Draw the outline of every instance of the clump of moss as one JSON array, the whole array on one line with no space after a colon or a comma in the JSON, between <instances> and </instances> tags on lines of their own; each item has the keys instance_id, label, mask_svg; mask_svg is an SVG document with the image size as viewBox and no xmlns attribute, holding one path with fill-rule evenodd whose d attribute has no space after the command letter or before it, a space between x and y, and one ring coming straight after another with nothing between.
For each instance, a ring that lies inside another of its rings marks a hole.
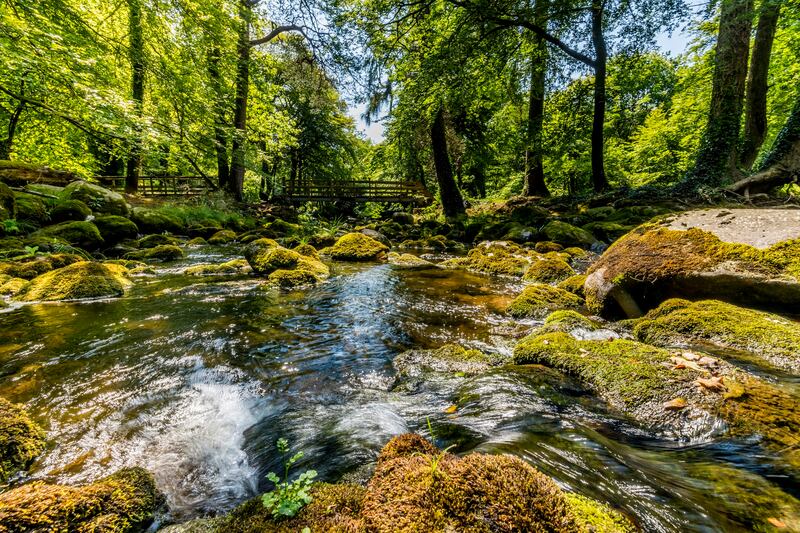
<instances>
[{"instance_id":1,"label":"clump of moss","mask_svg":"<svg viewBox=\"0 0 800 533\"><path fill-rule=\"evenodd\" d=\"M536 257L528 250L514 243L502 241L498 242L484 242L469 251L466 257L455 258L442 262L441 266L449 268L463 268L477 272L521 277Z\"/></svg>"},{"instance_id":2,"label":"clump of moss","mask_svg":"<svg viewBox=\"0 0 800 533\"><path fill-rule=\"evenodd\" d=\"M4 281L0 280L0 295L7 296L15 296L21 292L23 288L27 285L28 282L29 281L21 278L9 278Z\"/></svg>"},{"instance_id":3,"label":"clump of moss","mask_svg":"<svg viewBox=\"0 0 800 533\"><path fill-rule=\"evenodd\" d=\"M251 242L245 247L244 256L253 269L256 274L268 274L271 272L270 267L269 259L271 250L279 247L278 243L272 239L266 238L260 238Z\"/></svg>"},{"instance_id":4,"label":"clump of moss","mask_svg":"<svg viewBox=\"0 0 800 533\"><path fill-rule=\"evenodd\" d=\"M388 262L394 267L404 269L421 269L433 267L435 265L429 261L408 253L399 254L395 252L390 252L387 257Z\"/></svg>"},{"instance_id":5,"label":"clump of moss","mask_svg":"<svg viewBox=\"0 0 800 533\"><path fill-rule=\"evenodd\" d=\"M559 258L545 258L533 262L524 274L523 279L527 281L532 281L542 283L557 283L566 279L575 274L575 272L566 261Z\"/></svg>"},{"instance_id":6,"label":"clump of moss","mask_svg":"<svg viewBox=\"0 0 800 533\"><path fill-rule=\"evenodd\" d=\"M17 471L26 469L40 453L44 451L46 444L44 431L32 420L22 406L11 403L0 397L0 483L4 483Z\"/></svg>"},{"instance_id":7,"label":"clump of moss","mask_svg":"<svg viewBox=\"0 0 800 533\"><path fill-rule=\"evenodd\" d=\"M315 259L319 260L319 255L316 249L312 245L308 244L299 244L292 249L301 255Z\"/></svg>"},{"instance_id":8,"label":"clump of moss","mask_svg":"<svg viewBox=\"0 0 800 533\"><path fill-rule=\"evenodd\" d=\"M136 246L141 249L154 248L158 246L170 245L177 246L180 242L178 239L172 236L164 234L151 234L143 237L136 242Z\"/></svg>"},{"instance_id":9,"label":"clump of moss","mask_svg":"<svg viewBox=\"0 0 800 533\"><path fill-rule=\"evenodd\" d=\"M348 261L375 261L383 258L388 250L387 246L368 236L361 233L348 233L338 239L334 245L326 250L327 255L337 260Z\"/></svg>"},{"instance_id":10,"label":"clump of moss","mask_svg":"<svg viewBox=\"0 0 800 533\"><path fill-rule=\"evenodd\" d=\"M435 235L430 237L418 239L408 239L402 242L398 247L402 249L423 250L441 252L454 250L458 250L462 248L461 244L448 238L443 235Z\"/></svg>"},{"instance_id":11,"label":"clump of moss","mask_svg":"<svg viewBox=\"0 0 800 533\"><path fill-rule=\"evenodd\" d=\"M575 493L566 493L566 498L569 506L575 516L576 522L580 530L596 533L632 533L637 530L633 525L624 515L605 504Z\"/></svg>"},{"instance_id":12,"label":"clump of moss","mask_svg":"<svg viewBox=\"0 0 800 533\"><path fill-rule=\"evenodd\" d=\"M634 329L634 335L643 342L660 345L673 345L686 342L705 341L721 346L751 352L754 360L766 366L797 373L800 369L800 325L791 320L772 314L739 307L719 301L707 300L693 303L681 300L667 300L639 321Z\"/></svg>"},{"instance_id":13,"label":"clump of moss","mask_svg":"<svg viewBox=\"0 0 800 533\"><path fill-rule=\"evenodd\" d=\"M573 275L557 284L557 287L567 291L580 297L585 299L584 284L586 279L586 275Z\"/></svg>"},{"instance_id":14,"label":"clump of moss","mask_svg":"<svg viewBox=\"0 0 800 533\"><path fill-rule=\"evenodd\" d=\"M550 252L559 252L564 249L562 245L554 242L548 241L540 241L535 244L534 248L536 252L544 254Z\"/></svg>"},{"instance_id":15,"label":"clump of moss","mask_svg":"<svg viewBox=\"0 0 800 533\"><path fill-rule=\"evenodd\" d=\"M270 239L260 239L251 243L245 254L248 262L255 273L267 277L270 282L283 288L290 288L317 283L329 277L329 270L326 265L314 257L300 254L299 252L281 247L274 241Z\"/></svg>"},{"instance_id":16,"label":"clump of moss","mask_svg":"<svg viewBox=\"0 0 800 533\"><path fill-rule=\"evenodd\" d=\"M87 250L95 250L100 248L105 243L98 229L92 222L84 221L70 221L42 228L33 234L36 236L61 239L72 245L78 246Z\"/></svg>"},{"instance_id":17,"label":"clump of moss","mask_svg":"<svg viewBox=\"0 0 800 533\"><path fill-rule=\"evenodd\" d=\"M135 239L140 231L135 223L125 217L113 215L96 217L93 222L95 224L106 244L114 244L129 239Z\"/></svg>"},{"instance_id":18,"label":"clump of moss","mask_svg":"<svg viewBox=\"0 0 800 533\"><path fill-rule=\"evenodd\" d=\"M142 530L152 521L156 510L163 504L163 496L158 492L151 474L140 468L128 468L88 485L73 487L40 483L31 483L0 494L0 531L61 531L80 532L101 531L111 533L124 533Z\"/></svg>"},{"instance_id":19,"label":"clump of moss","mask_svg":"<svg viewBox=\"0 0 800 533\"><path fill-rule=\"evenodd\" d=\"M83 260L81 256L70 254L51 254L53 255L27 257L20 260L0 263L0 275L7 275L16 278L21 278L26 280L30 280L45 273Z\"/></svg>"},{"instance_id":20,"label":"clump of moss","mask_svg":"<svg viewBox=\"0 0 800 533\"><path fill-rule=\"evenodd\" d=\"M552 312L561 309L568 309L577 310L583 308L583 300L579 297L560 288L542 284L536 284L527 287L511 302L507 309L508 314L516 318L543 318Z\"/></svg>"},{"instance_id":21,"label":"clump of moss","mask_svg":"<svg viewBox=\"0 0 800 533\"><path fill-rule=\"evenodd\" d=\"M276 245L265 250L259 255L255 261L251 261L251 265L256 273L262 275L268 275L279 269L293 269L298 263L303 256L296 252Z\"/></svg>"},{"instance_id":22,"label":"clump of moss","mask_svg":"<svg viewBox=\"0 0 800 533\"><path fill-rule=\"evenodd\" d=\"M207 239L209 244L218 245L227 244L236 240L236 232L229 230L220 230Z\"/></svg>"},{"instance_id":23,"label":"clump of moss","mask_svg":"<svg viewBox=\"0 0 800 533\"><path fill-rule=\"evenodd\" d=\"M83 202L79 200L66 200L57 204L50 212L50 220L54 223L58 223L68 221L83 221L92 213L90 208Z\"/></svg>"},{"instance_id":24,"label":"clump of moss","mask_svg":"<svg viewBox=\"0 0 800 533\"><path fill-rule=\"evenodd\" d=\"M185 257L185 253L180 247L173 245L158 245L151 248L133 251L126 254L125 258L130 260L145 261L159 261L163 262L176 261Z\"/></svg>"},{"instance_id":25,"label":"clump of moss","mask_svg":"<svg viewBox=\"0 0 800 533\"><path fill-rule=\"evenodd\" d=\"M552 220L542 228L542 232L548 240L568 247L572 246L585 247L591 246L596 240L593 234L586 230L562 221Z\"/></svg>"},{"instance_id":26,"label":"clump of moss","mask_svg":"<svg viewBox=\"0 0 800 533\"><path fill-rule=\"evenodd\" d=\"M233 260L217 264L209 264L197 265L187 268L185 272L188 275L200 276L211 275L245 274L253 270L245 259L235 259Z\"/></svg>"},{"instance_id":27,"label":"clump of moss","mask_svg":"<svg viewBox=\"0 0 800 533\"><path fill-rule=\"evenodd\" d=\"M32 280L20 293L15 299L22 301L51 301L98 298L115 297L122 296L127 288L132 284L128 277L128 270L124 267L119 265L82 261L46 273Z\"/></svg>"},{"instance_id":28,"label":"clump of moss","mask_svg":"<svg viewBox=\"0 0 800 533\"><path fill-rule=\"evenodd\" d=\"M278 286L287 289L314 284L321 280L315 274L307 270L299 269L278 269L268 275L268 280Z\"/></svg>"},{"instance_id":29,"label":"clump of moss","mask_svg":"<svg viewBox=\"0 0 800 533\"><path fill-rule=\"evenodd\" d=\"M187 241L186 245L189 246L203 246L208 244L208 243L205 238L201 237L195 237Z\"/></svg>"}]
</instances>

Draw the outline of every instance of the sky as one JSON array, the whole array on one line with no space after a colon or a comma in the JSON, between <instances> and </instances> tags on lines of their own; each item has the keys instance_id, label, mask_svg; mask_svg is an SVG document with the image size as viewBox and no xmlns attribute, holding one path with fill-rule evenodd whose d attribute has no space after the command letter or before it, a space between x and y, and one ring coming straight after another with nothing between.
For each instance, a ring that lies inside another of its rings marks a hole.
<instances>
[{"instance_id":1,"label":"sky","mask_svg":"<svg viewBox=\"0 0 800 533\"><path fill-rule=\"evenodd\" d=\"M363 133L374 143L380 143L384 138L384 127L381 123L373 121L370 125L367 125L362 116L366 108L366 103L362 104L351 104L348 109L348 114L356 120L357 130ZM678 30L669 35L668 33L662 33L657 38L657 46L661 51L674 57L684 52L688 45L690 37L686 31Z\"/></svg>"}]
</instances>

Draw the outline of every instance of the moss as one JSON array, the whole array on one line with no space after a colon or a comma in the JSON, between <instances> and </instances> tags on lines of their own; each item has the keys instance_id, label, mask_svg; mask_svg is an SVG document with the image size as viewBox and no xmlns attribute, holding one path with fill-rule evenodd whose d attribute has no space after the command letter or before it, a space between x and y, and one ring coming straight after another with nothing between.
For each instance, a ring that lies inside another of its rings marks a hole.
<instances>
[{"instance_id":1,"label":"moss","mask_svg":"<svg viewBox=\"0 0 800 533\"><path fill-rule=\"evenodd\" d=\"M126 216L129 214L129 207L123 196L120 194L100 186L83 181L75 181L66 186L61 195L62 200L77 200L84 203L97 213L109 215Z\"/></svg>"},{"instance_id":2,"label":"moss","mask_svg":"<svg viewBox=\"0 0 800 533\"><path fill-rule=\"evenodd\" d=\"M33 531L94 532L123 533L141 530L152 521L156 510L163 503L163 497L158 493L152 475L140 468L128 468L88 485L73 487L40 483L32 483L0 494L0 530L12 532Z\"/></svg>"},{"instance_id":3,"label":"moss","mask_svg":"<svg viewBox=\"0 0 800 533\"><path fill-rule=\"evenodd\" d=\"M18 471L26 469L40 453L44 451L46 444L44 431L32 420L22 406L11 403L0 397L0 484L6 483L11 476Z\"/></svg>"},{"instance_id":4,"label":"moss","mask_svg":"<svg viewBox=\"0 0 800 533\"><path fill-rule=\"evenodd\" d=\"M559 251L563 250L563 246L557 243L549 241L541 241L536 243L534 248L537 253L559 252Z\"/></svg>"},{"instance_id":5,"label":"moss","mask_svg":"<svg viewBox=\"0 0 800 533\"><path fill-rule=\"evenodd\" d=\"M15 299L23 301L51 301L113 297L122 296L131 283L128 277L128 270L119 265L82 261L46 273L32 280Z\"/></svg>"},{"instance_id":6,"label":"moss","mask_svg":"<svg viewBox=\"0 0 800 533\"><path fill-rule=\"evenodd\" d=\"M26 257L26 258L19 260L0 263L0 274L27 280L31 280L45 273L83 260L81 256L70 254L54 254L50 255Z\"/></svg>"},{"instance_id":7,"label":"moss","mask_svg":"<svg viewBox=\"0 0 800 533\"><path fill-rule=\"evenodd\" d=\"M293 248L293 250L301 255L312 258L317 260L321 259L316 249L312 245L308 244L300 244Z\"/></svg>"},{"instance_id":8,"label":"moss","mask_svg":"<svg viewBox=\"0 0 800 533\"><path fill-rule=\"evenodd\" d=\"M84 221L73 221L71 222L65 222L40 229L33 235L48 238L55 238L63 240L73 245L89 250L95 250L101 247L105 243L98 229L92 222Z\"/></svg>"},{"instance_id":9,"label":"moss","mask_svg":"<svg viewBox=\"0 0 800 533\"><path fill-rule=\"evenodd\" d=\"M173 214L145 208L134 208L131 213L131 219L143 233L158 234L165 232L176 234L180 234L184 227L182 220Z\"/></svg>"},{"instance_id":10,"label":"moss","mask_svg":"<svg viewBox=\"0 0 800 533\"><path fill-rule=\"evenodd\" d=\"M198 265L187 268L185 272L188 275L197 275L195 276L212 275L243 274L253 271L245 259L235 259L219 264L212 264Z\"/></svg>"},{"instance_id":11,"label":"moss","mask_svg":"<svg viewBox=\"0 0 800 533\"><path fill-rule=\"evenodd\" d=\"M278 246L267 248L255 261L251 261L251 265L256 273L260 275L268 275L279 269L292 269L296 267L302 256L297 252Z\"/></svg>"},{"instance_id":12,"label":"moss","mask_svg":"<svg viewBox=\"0 0 800 533\"><path fill-rule=\"evenodd\" d=\"M106 244L115 244L128 239L135 239L140 231L135 223L125 217L113 215L96 217L93 222L98 229L102 237Z\"/></svg>"},{"instance_id":13,"label":"moss","mask_svg":"<svg viewBox=\"0 0 800 533\"><path fill-rule=\"evenodd\" d=\"M30 223L40 227L48 221L47 207L44 201L38 197L33 195L21 193L15 194L16 204L16 219L22 221Z\"/></svg>"},{"instance_id":14,"label":"moss","mask_svg":"<svg viewBox=\"0 0 800 533\"><path fill-rule=\"evenodd\" d=\"M633 229L636 226L628 225L624 225L616 222L608 221L597 221L582 226L583 229L599 237L607 242L612 242L621 237Z\"/></svg>"},{"instance_id":15,"label":"moss","mask_svg":"<svg viewBox=\"0 0 800 533\"><path fill-rule=\"evenodd\" d=\"M583 300L575 295L559 288L541 284L536 284L527 287L508 305L507 312L512 316L518 318L543 318L552 312L561 309L569 309L576 310L582 308Z\"/></svg>"},{"instance_id":16,"label":"moss","mask_svg":"<svg viewBox=\"0 0 800 533\"><path fill-rule=\"evenodd\" d=\"M27 285L28 282L29 281L21 278L11 278L4 281L0 281L0 295L5 296L15 296L21 292L23 288Z\"/></svg>"},{"instance_id":17,"label":"moss","mask_svg":"<svg viewBox=\"0 0 800 533\"><path fill-rule=\"evenodd\" d=\"M4 183L0 181L0 220L11 219L16 219L16 199L13 191Z\"/></svg>"},{"instance_id":18,"label":"moss","mask_svg":"<svg viewBox=\"0 0 800 533\"><path fill-rule=\"evenodd\" d=\"M161 245L151 248L130 252L125 255L126 259L141 261L159 261L166 262L179 260L185 257L185 253L180 247L173 245Z\"/></svg>"},{"instance_id":19,"label":"moss","mask_svg":"<svg viewBox=\"0 0 800 533\"><path fill-rule=\"evenodd\" d=\"M776 315L739 307L719 301L709 300L692 303L683 301L668 300L639 321L634 329L634 335L641 341L659 345L674 345L678 343L704 341L724 347L750 352L763 365L796 373L800 372L800 324Z\"/></svg>"},{"instance_id":20,"label":"moss","mask_svg":"<svg viewBox=\"0 0 800 533\"><path fill-rule=\"evenodd\" d=\"M452 259L442 262L441 266L449 268L463 268L477 272L521 277L528 268L535 257L530 251L513 243L505 242L486 242L479 245L468 252L467 256Z\"/></svg>"},{"instance_id":21,"label":"moss","mask_svg":"<svg viewBox=\"0 0 800 533\"><path fill-rule=\"evenodd\" d=\"M557 287L583 298L585 297L584 286L586 275L574 275L558 283Z\"/></svg>"},{"instance_id":22,"label":"moss","mask_svg":"<svg viewBox=\"0 0 800 533\"><path fill-rule=\"evenodd\" d=\"M544 327L551 331L559 331L566 332L577 329L594 330L599 329L599 325L590 319L574 310L560 310L554 312L547 316L544 322Z\"/></svg>"},{"instance_id":23,"label":"moss","mask_svg":"<svg viewBox=\"0 0 800 533\"><path fill-rule=\"evenodd\" d=\"M90 208L83 202L79 200L64 200L56 205L50 212L50 218L51 222L56 223L68 221L83 221L92 213Z\"/></svg>"},{"instance_id":24,"label":"moss","mask_svg":"<svg viewBox=\"0 0 800 533\"><path fill-rule=\"evenodd\" d=\"M523 279L527 281L532 281L542 283L557 283L566 279L575 274L575 272L569 264L562 259L545 258L533 262L524 274Z\"/></svg>"},{"instance_id":25,"label":"moss","mask_svg":"<svg viewBox=\"0 0 800 533\"><path fill-rule=\"evenodd\" d=\"M561 244L568 247L571 246L586 247L590 246L597 240L591 232L562 221L554 220L549 222L542 228L542 232L548 240Z\"/></svg>"},{"instance_id":26,"label":"moss","mask_svg":"<svg viewBox=\"0 0 800 533\"><path fill-rule=\"evenodd\" d=\"M136 247L143 249L166 245L171 245L175 246L179 244L179 240L172 236L163 234L154 234L143 237L136 242Z\"/></svg>"},{"instance_id":27,"label":"moss","mask_svg":"<svg viewBox=\"0 0 800 533\"><path fill-rule=\"evenodd\" d=\"M208 242L202 237L195 237L191 239L185 244L188 246L203 246L208 244Z\"/></svg>"},{"instance_id":28,"label":"moss","mask_svg":"<svg viewBox=\"0 0 800 533\"><path fill-rule=\"evenodd\" d=\"M607 505L575 493L567 493L565 497L580 529L594 533L632 533L637 530L633 525L624 515Z\"/></svg>"},{"instance_id":29,"label":"moss","mask_svg":"<svg viewBox=\"0 0 800 533\"><path fill-rule=\"evenodd\" d=\"M429 237L415 240L411 239L407 239L400 244L399 248L403 249L422 250L427 250L440 252L456 250L463 248L461 244L451 240L441 234Z\"/></svg>"},{"instance_id":30,"label":"moss","mask_svg":"<svg viewBox=\"0 0 800 533\"><path fill-rule=\"evenodd\" d=\"M399 254L395 252L390 252L387 257L388 262L394 267L405 269L421 269L434 267L434 264L424 259L408 253Z\"/></svg>"},{"instance_id":31,"label":"moss","mask_svg":"<svg viewBox=\"0 0 800 533\"><path fill-rule=\"evenodd\" d=\"M388 247L374 239L361 233L348 233L338 239L334 245L328 251L328 255L334 259L344 261L374 261L382 259L388 250Z\"/></svg>"},{"instance_id":32,"label":"moss","mask_svg":"<svg viewBox=\"0 0 800 533\"><path fill-rule=\"evenodd\" d=\"M315 284L319 281L318 277L308 270L296 269L287 270L285 269L278 269L269 274L268 279L271 282L281 287L286 289Z\"/></svg>"},{"instance_id":33,"label":"moss","mask_svg":"<svg viewBox=\"0 0 800 533\"><path fill-rule=\"evenodd\" d=\"M236 232L229 230L222 230L215 233L208 239L208 243L215 245L227 244L236 240Z\"/></svg>"},{"instance_id":34,"label":"moss","mask_svg":"<svg viewBox=\"0 0 800 533\"><path fill-rule=\"evenodd\" d=\"M274 221L266 225L265 228L271 231L274 235L281 236L285 236L300 233L302 229L300 225L287 222L281 219L275 219Z\"/></svg>"}]
</instances>

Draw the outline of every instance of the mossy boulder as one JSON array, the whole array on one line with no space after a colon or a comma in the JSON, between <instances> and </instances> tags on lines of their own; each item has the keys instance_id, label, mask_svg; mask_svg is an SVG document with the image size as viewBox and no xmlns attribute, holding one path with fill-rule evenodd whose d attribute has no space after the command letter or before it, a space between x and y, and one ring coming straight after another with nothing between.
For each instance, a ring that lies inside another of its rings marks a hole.
<instances>
[{"instance_id":1,"label":"mossy boulder","mask_svg":"<svg viewBox=\"0 0 800 533\"><path fill-rule=\"evenodd\" d=\"M167 262L179 260L185 258L185 252L177 245L160 245L140 250L131 251L125 255L125 259L148 262Z\"/></svg>"},{"instance_id":2,"label":"mossy boulder","mask_svg":"<svg viewBox=\"0 0 800 533\"><path fill-rule=\"evenodd\" d=\"M599 222L593 222L582 226L583 229L607 242L612 242L621 237L636 227L635 226L625 225L609 221L601 221Z\"/></svg>"},{"instance_id":3,"label":"mossy boulder","mask_svg":"<svg viewBox=\"0 0 800 533\"><path fill-rule=\"evenodd\" d=\"M437 349L425 350L409 350L402 353L393 359L393 365L398 375L404 378L419 377L428 372L436 372L452 374L478 374L484 372L493 366L504 363L505 359L501 356L494 354L488 354L476 349L469 349L458 345L448 344Z\"/></svg>"},{"instance_id":4,"label":"mossy boulder","mask_svg":"<svg viewBox=\"0 0 800 533\"><path fill-rule=\"evenodd\" d=\"M309 255L304 255L294 250L290 250L280 246L274 241L270 239L260 239L250 244L246 250L245 257L255 273L262 276L266 276L270 282L284 288L290 288L317 283L329 277L329 270L327 266L316 258Z\"/></svg>"},{"instance_id":5,"label":"mossy boulder","mask_svg":"<svg viewBox=\"0 0 800 533\"><path fill-rule=\"evenodd\" d=\"M46 273L33 279L20 293L15 299L22 301L52 301L117 297L121 296L132 284L128 277L128 270L119 265L85 261L81 261Z\"/></svg>"},{"instance_id":6,"label":"mossy boulder","mask_svg":"<svg viewBox=\"0 0 800 533\"><path fill-rule=\"evenodd\" d=\"M95 218L93 222L97 228L106 244L111 245L127 240L134 239L138 236L139 230L135 223L125 217L114 215L108 215Z\"/></svg>"},{"instance_id":7,"label":"mossy boulder","mask_svg":"<svg viewBox=\"0 0 800 533\"><path fill-rule=\"evenodd\" d=\"M512 223L506 227L504 233L501 238L501 240L514 242L517 243L526 243L535 241L538 237L539 233L535 228L517 223Z\"/></svg>"},{"instance_id":8,"label":"mossy boulder","mask_svg":"<svg viewBox=\"0 0 800 533\"><path fill-rule=\"evenodd\" d=\"M756 248L747 244L721 241L715 234L696 228L675 230L650 224L639 227L612 245L589 270L585 286L587 303L592 313L637 318L669 297L684 297L692 299L712 298L748 306L796 308L800 303L800 239L780 242L765 248Z\"/></svg>"},{"instance_id":9,"label":"mossy boulder","mask_svg":"<svg viewBox=\"0 0 800 533\"><path fill-rule=\"evenodd\" d=\"M26 257L22 259L14 261L9 261L0 263L0 275L6 275L15 278L21 278L27 280L31 280L47 272L64 267L77 262L84 260L81 256L70 254L52 254L43 256L39 255Z\"/></svg>"},{"instance_id":10,"label":"mossy boulder","mask_svg":"<svg viewBox=\"0 0 800 533\"><path fill-rule=\"evenodd\" d=\"M795 374L800 373L800 323L777 315L739 307L719 301L709 300L695 302L674 299L666 301L637 322L633 334L643 342L663 346L707 342L722 347L749 352L743 357L764 366L780 369Z\"/></svg>"},{"instance_id":11,"label":"mossy boulder","mask_svg":"<svg viewBox=\"0 0 800 533\"><path fill-rule=\"evenodd\" d=\"M16 278L12 277L4 280L0 276L0 296L15 296L21 292L27 284L28 280L21 278Z\"/></svg>"},{"instance_id":12,"label":"mossy boulder","mask_svg":"<svg viewBox=\"0 0 800 533\"><path fill-rule=\"evenodd\" d=\"M14 192L4 183L0 182L0 221L8 219L16 219L16 200Z\"/></svg>"},{"instance_id":13,"label":"mossy boulder","mask_svg":"<svg viewBox=\"0 0 800 533\"><path fill-rule=\"evenodd\" d=\"M195 237L186 242L186 246L203 246L208 244L208 242L202 237Z\"/></svg>"},{"instance_id":14,"label":"mossy boulder","mask_svg":"<svg viewBox=\"0 0 800 533\"><path fill-rule=\"evenodd\" d=\"M582 308L584 303L583 299L571 293L557 287L544 284L535 284L527 287L508 305L507 312L515 318L543 318L555 311L564 309L571 310L578 310Z\"/></svg>"},{"instance_id":15,"label":"mossy boulder","mask_svg":"<svg viewBox=\"0 0 800 533\"><path fill-rule=\"evenodd\" d=\"M50 221L53 223L57 223L69 221L82 221L87 219L92 213L91 209L83 202L79 200L64 200L56 205L50 212Z\"/></svg>"},{"instance_id":16,"label":"mossy boulder","mask_svg":"<svg viewBox=\"0 0 800 533\"><path fill-rule=\"evenodd\" d=\"M256 274L268 274L269 265L266 261L267 255L272 249L280 246L275 240L268 238L259 238L247 244L244 250L244 254L245 258L251 266Z\"/></svg>"},{"instance_id":17,"label":"mossy boulder","mask_svg":"<svg viewBox=\"0 0 800 533\"><path fill-rule=\"evenodd\" d=\"M403 241L398 247L402 249L422 250L439 252L452 251L463 249L463 245L442 235L437 235L419 239L408 239Z\"/></svg>"},{"instance_id":18,"label":"mossy boulder","mask_svg":"<svg viewBox=\"0 0 800 533\"><path fill-rule=\"evenodd\" d=\"M183 233L184 227L182 220L173 214L145 208L138 207L133 209L130 216L131 220L135 223L142 233L153 234L157 234L167 232L174 234L179 234Z\"/></svg>"},{"instance_id":19,"label":"mossy boulder","mask_svg":"<svg viewBox=\"0 0 800 533\"><path fill-rule=\"evenodd\" d=\"M573 275L557 284L557 287L574 294L582 298L585 298L584 285L586 279L586 275Z\"/></svg>"},{"instance_id":20,"label":"mossy boulder","mask_svg":"<svg viewBox=\"0 0 800 533\"><path fill-rule=\"evenodd\" d=\"M253 270L245 259L235 259L233 260L217 264L209 264L197 265L187 268L185 272L188 275L200 276L215 275L247 274Z\"/></svg>"},{"instance_id":21,"label":"mossy boulder","mask_svg":"<svg viewBox=\"0 0 800 533\"><path fill-rule=\"evenodd\" d=\"M414 255L406 253L401 254L394 252L390 252L387 257L389 264L398 269L408 269L412 270L419 269L433 268L436 266L431 262Z\"/></svg>"},{"instance_id":22,"label":"mossy boulder","mask_svg":"<svg viewBox=\"0 0 800 533\"><path fill-rule=\"evenodd\" d=\"M551 241L540 241L535 244L534 249L537 253L545 254L551 252L561 252L564 248L562 245Z\"/></svg>"},{"instance_id":23,"label":"mossy boulder","mask_svg":"<svg viewBox=\"0 0 800 533\"><path fill-rule=\"evenodd\" d=\"M0 530L12 532L37 531L124 533L142 531L151 523L158 508L163 505L163 496L158 492L151 474L140 468L126 468L94 483L75 487L42 483L31 483L0 494Z\"/></svg>"},{"instance_id":24,"label":"mossy boulder","mask_svg":"<svg viewBox=\"0 0 800 533\"><path fill-rule=\"evenodd\" d=\"M223 229L221 223L215 220L206 220L199 223L194 223L187 226L185 232L189 237L194 238L199 237L205 239L209 239L209 238Z\"/></svg>"},{"instance_id":25,"label":"mossy boulder","mask_svg":"<svg viewBox=\"0 0 800 533\"><path fill-rule=\"evenodd\" d=\"M168 245L177 246L180 242L178 239L170 235L162 234L155 234L151 235L148 235L141 238L136 242L136 246L141 249L154 248L158 246Z\"/></svg>"},{"instance_id":26,"label":"mossy boulder","mask_svg":"<svg viewBox=\"0 0 800 533\"><path fill-rule=\"evenodd\" d=\"M212 235L208 240L208 243L214 245L221 245L230 243L236 240L236 232L229 230L220 230Z\"/></svg>"},{"instance_id":27,"label":"mossy boulder","mask_svg":"<svg viewBox=\"0 0 800 533\"><path fill-rule=\"evenodd\" d=\"M322 251L323 255L327 255L334 259L342 261L377 261L383 259L388 250L387 246L368 236L361 233L349 233L339 238L334 245Z\"/></svg>"},{"instance_id":28,"label":"mossy boulder","mask_svg":"<svg viewBox=\"0 0 800 533\"><path fill-rule=\"evenodd\" d=\"M65 241L70 244L88 250L97 250L103 246L104 241L97 227L92 222L84 221L73 221L69 222L64 222L43 228L38 231L33 235L48 238L56 238Z\"/></svg>"},{"instance_id":29,"label":"mossy boulder","mask_svg":"<svg viewBox=\"0 0 800 533\"><path fill-rule=\"evenodd\" d=\"M299 244L292 249L301 255L312 258L318 260L320 259L319 253L312 245L308 244Z\"/></svg>"},{"instance_id":30,"label":"mossy boulder","mask_svg":"<svg viewBox=\"0 0 800 533\"><path fill-rule=\"evenodd\" d=\"M15 194L16 204L16 219L38 227L45 225L49 219L47 212L47 207L44 201L38 197L33 195L22 193Z\"/></svg>"},{"instance_id":31,"label":"mossy boulder","mask_svg":"<svg viewBox=\"0 0 800 533\"><path fill-rule=\"evenodd\" d=\"M514 348L514 361L519 364L542 364L562 371L577 378L614 408L636 420L643 426L660 434L677 438L699 438L716 432L723 421L730 436L746 438L759 437L764 448L778 455L794 469L800 468L800 404L794 396L779 387L745 372L721 360L708 356L701 357L687 352L677 354L668 350L625 339L601 340L578 340L564 332L529 335Z\"/></svg>"},{"instance_id":32,"label":"mossy boulder","mask_svg":"<svg viewBox=\"0 0 800 533\"><path fill-rule=\"evenodd\" d=\"M526 271L523 277L524 280L542 283L558 283L576 274L575 272L567 262L559 258L543 258L533 262Z\"/></svg>"},{"instance_id":33,"label":"mossy boulder","mask_svg":"<svg viewBox=\"0 0 800 533\"><path fill-rule=\"evenodd\" d=\"M83 202L95 213L107 215L128 216L129 212L129 207L123 196L120 194L95 184L89 183L85 181L74 181L65 187L61 195L62 200L77 200Z\"/></svg>"},{"instance_id":34,"label":"mossy boulder","mask_svg":"<svg viewBox=\"0 0 800 533\"><path fill-rule=\"evenodd\" d=\"M540 257L514 243L503 241L496 242L483 242L469 251L467 256L455 258L444 261L440 265L446 268L462 268L476 272L521 277L533 261Z\"/></svg>"},{"instance_id":35,"label":"mossy boulder","mask_svg":"<svg viewBox=\"0 0 800 533\"><path fill-rule=\"evenodd\" d=\"M45 433L30 417L21 405L11 403L0 397L0 484L5 484L14 473L27 469L36 457L43 452L46 446ZM0 509L0 518L3 513Z\"/></svg>"},{"instance_id":36,"label":"mossy boulder","mask_svg":"<svg viewBox=\"0 0 800 533\"><path fill-rule=\"evenodd\" d=\"M586 230L572 225L566 222L556 220L552 220L545 225L541 230L543 235L550 241L569 247L569 246L588 247L592 245L597 240L593 234Z\"/></svg>"}]
</instances>

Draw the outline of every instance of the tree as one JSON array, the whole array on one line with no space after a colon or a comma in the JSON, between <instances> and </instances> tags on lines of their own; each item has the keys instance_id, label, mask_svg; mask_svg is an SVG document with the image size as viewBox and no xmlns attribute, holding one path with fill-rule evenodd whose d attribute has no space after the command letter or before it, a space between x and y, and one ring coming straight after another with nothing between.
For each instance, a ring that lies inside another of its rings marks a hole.
<instances>
[{"instance_id":1,"label":"tree","mask_svg":"<svg viewBox=\"0 0 800 533\"><path fill-rule=\"evenodd\" d=\"M131 66L131 96L134 104L136 117L142 119L145 85L145 70L144 43L142 17L142 0L128 0L129 18L129 58ZM142 161L142 145L141 134L137 131L132 140L132 148L128 158L126 169L125 189L126 193L135 193L138 189L138 182Z\"/></svg>"},{"instance_id":2,"label":"tree","mask_svg":"<svg viewBox=\"0 0 800 533\"><path fill-rule=\"evenodd\" d=\"M528 118L525 157L526 166L523 188L523 195L530 196L549 196L549 191L545 182L543 159L543 128L545 95L548 54L547 44L544 38L538 34L533 34L533 51L531 55L529 99L528 106ZM535 7L535 21L538 26L545 27L549 9L549 0L537 0Z\"/></svg>"}]
</instances>

